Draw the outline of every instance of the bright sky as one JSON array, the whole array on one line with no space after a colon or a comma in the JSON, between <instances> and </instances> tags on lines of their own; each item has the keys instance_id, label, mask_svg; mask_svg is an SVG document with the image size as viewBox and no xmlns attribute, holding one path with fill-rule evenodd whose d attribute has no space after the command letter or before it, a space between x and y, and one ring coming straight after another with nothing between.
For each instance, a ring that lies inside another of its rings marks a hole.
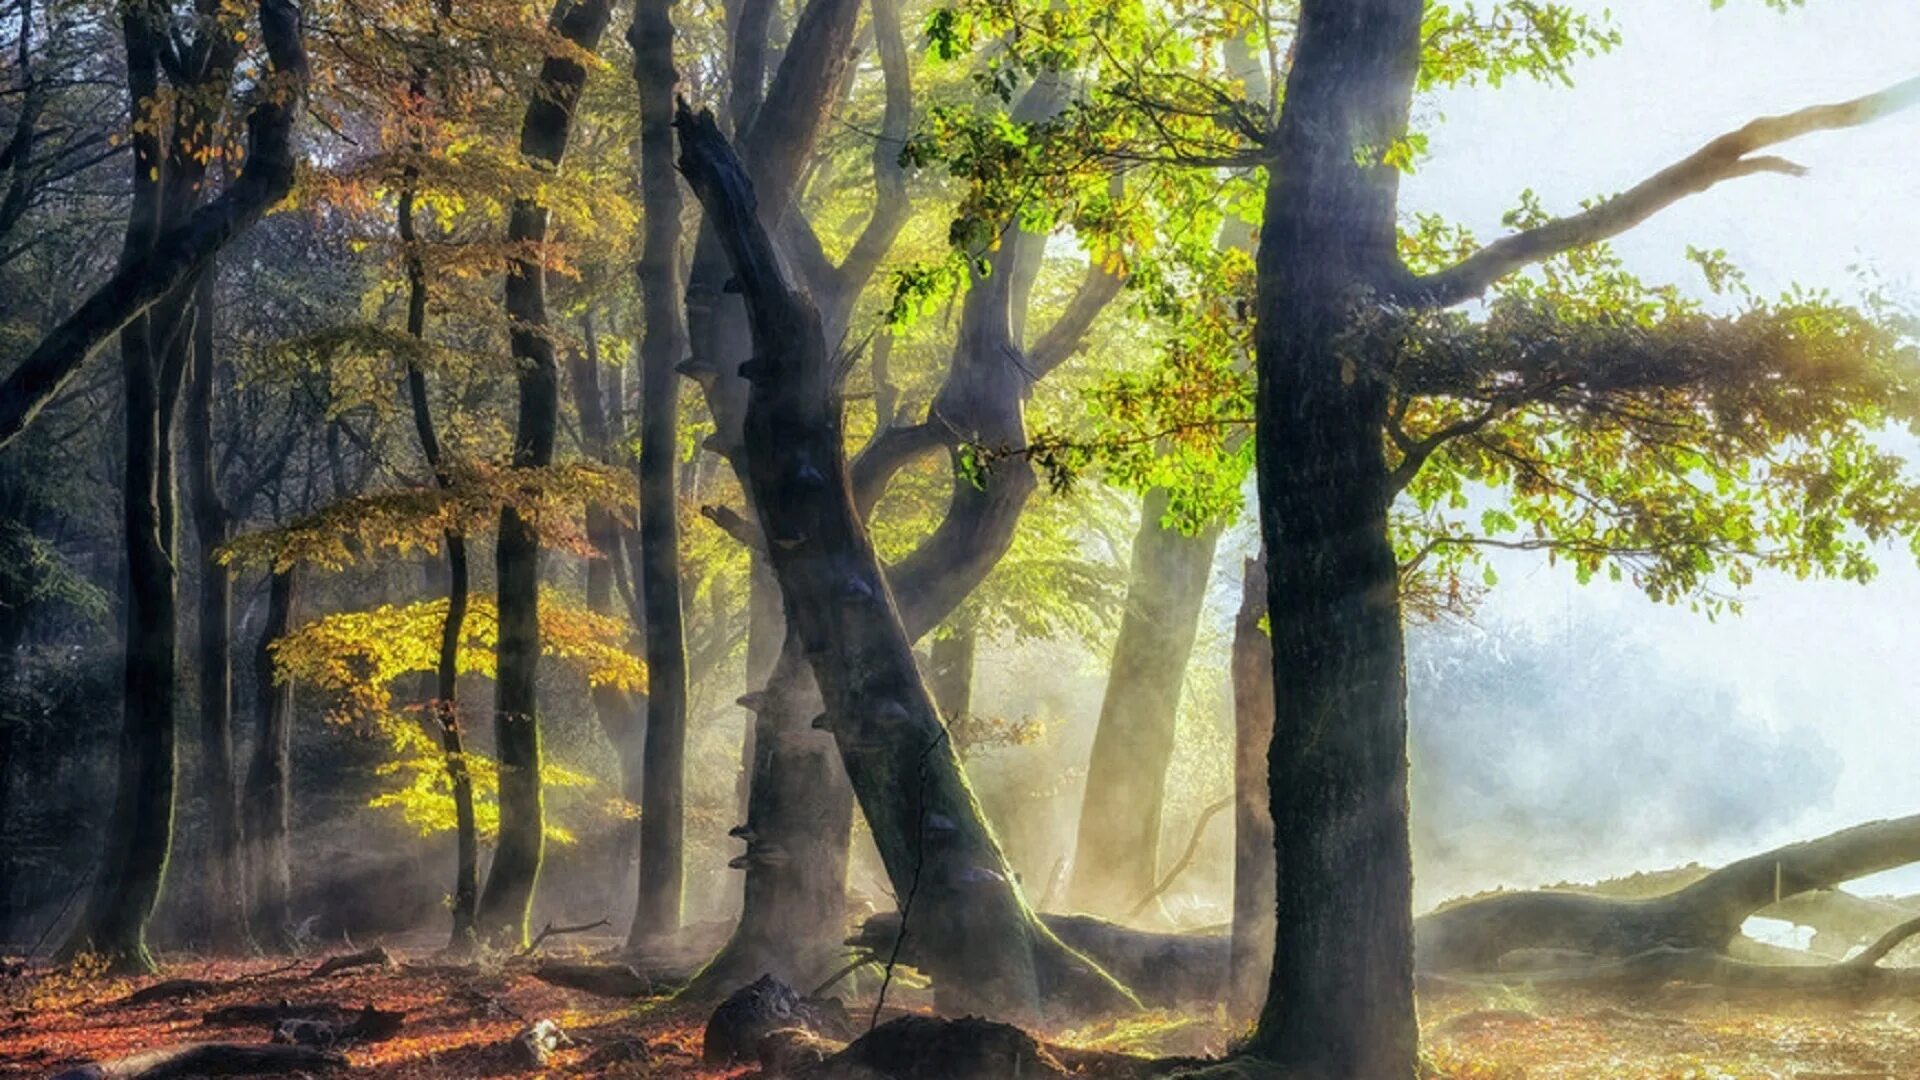
<instances>
[{"instance_id":1,"label":"bright sky","mask_svg":"<svg viewBox=\"0 0 1920 1080\"><path fill-rule=\"evenodd\" d=\"M1626 40L1613 54L1580 64L1573 88L1515 84L1450 94L1431 103L1432 158L1405 185L1403 208L1442 212L1490 239L1522 188L1532 187L1551 211L1573 208L1581 198L1618 191L1752 117L1857 96L1920 73L1920 3L1915 0L1810 0L1807 8L1780 15L1757 0L1733 0L1716 13L1706 0L1614 0L1608 5ZM1656 607L1625 586L1576 586L1568 574L1522 558L1502 563L1502 582L1483 610L1488 619L1549 619L1556 627L1618 612L1641 624L1652 639L1742 689L1743 704L1762 724L1816 728L1845 763L1832 803L1798 818L1754 824L1763 840L1783 842L1872 818L1920 812L1920 573L1902 553L1888 552L1882 578L1870 587L1764 578L1749 591L1746 616L1716 624L1682 610ZM1804 179L1764 176L1734 181L1668 211L1617 243L1631 268L1648 278L1699 288L1700 274L1683 258L1687 245L1725 249L1761 292L1776 292L1791 282L1848 290L1861 263L1908 287L1920 280L1920 108L1866 128L1810 137L1780 151L1814 171ZM1545 880L1635 869L1637 852L1609 852L1599 844L1585 867L1541 867ZM1729 761L1697 784L1739 783L1740 761ZM1741 854L1747 843L1696 853L1705 862ZM1886 886L1920 892L1920 872L1910 871Z\"/></svg>"}]
</instances>

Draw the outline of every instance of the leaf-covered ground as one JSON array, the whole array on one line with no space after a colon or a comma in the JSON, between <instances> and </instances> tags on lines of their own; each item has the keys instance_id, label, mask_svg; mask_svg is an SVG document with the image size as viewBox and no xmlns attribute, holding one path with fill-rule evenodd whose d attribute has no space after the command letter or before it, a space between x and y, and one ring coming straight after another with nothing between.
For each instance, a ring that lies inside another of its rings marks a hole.
<instances>
[{"instance_id":1,"label":"leaf-covered ground","mask_svg":"<svg viewBox=\"0 0 1920 1080\"><path fill-rule=\"evenodd\" d=\"M715 1069L701 1065L699 1050L704 1014L659 1003L634 1005L546 985L520 970L480 975L366 968L319 980L305 977L311 965L281 971L277 962L212 963L175 959L166 977L236 982L208 995L135 1006L122 1003L129 993L159 980L84 978L45 972L7 975L0 983L0 1077L42 1077L86 1061L104 1061L155 1048L200 1041L261 1041L264 1028L206 1026L201 1017L214 1007L242 1003L331 1001L408 1012L400 1037L347 1050L356 1077L472 1077L520 1075L506 1044L529 1019L553 1018L579 1042L556 1056L548 1075L616 1075L673 1078L745 1078L754 1068ZM1422 1001L1429 1080L1905 1080L1920 1077L1920 1006L1766 1001L1731 1002L1676 990L1635 1001L1576 993L1451 994ZM1145 1054L1216 1053L1232 1039L1213 1017L1158 1016L1055 1034L1061 1044ZM601 1045L636 1041L646 1047L645 1062L593 1067L587 1060Z\"/></svg>"}]
</instances>

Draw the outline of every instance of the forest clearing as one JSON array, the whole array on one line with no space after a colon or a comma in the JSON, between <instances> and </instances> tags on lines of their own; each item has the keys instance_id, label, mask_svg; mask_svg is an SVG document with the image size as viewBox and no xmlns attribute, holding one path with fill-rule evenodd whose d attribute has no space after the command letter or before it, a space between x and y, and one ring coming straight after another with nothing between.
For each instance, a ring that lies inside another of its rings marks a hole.
<instances>
[{"instance_id":1,"label":"forest clearing","mask_svg":"<svg viewBox=\"0 0 1920 1080\"><path fill-rule=\"evenodd\" d=\"M224 1075L808 1077L812 1080L1714 1078L1920 1078L1920 677L1910 629L1920 577L1920 4L1875 0L0 0L0 1074L94 1080Z\"/></svg>"}]
</instances>

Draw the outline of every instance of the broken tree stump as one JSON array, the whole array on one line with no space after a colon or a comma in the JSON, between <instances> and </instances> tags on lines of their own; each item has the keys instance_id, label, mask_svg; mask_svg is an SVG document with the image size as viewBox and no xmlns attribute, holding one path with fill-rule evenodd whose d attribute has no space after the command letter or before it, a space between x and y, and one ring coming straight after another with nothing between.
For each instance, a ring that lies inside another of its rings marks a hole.
<instances>
[{"instance_id":1,"label":"broken tree stump","mask_svg":"<svg viewBox=\"0 0 1920 1080\"><path fill-rule=\"evenodd\" d=\"M807 999L782 981L765 974L755 982L734 992L711 1014L703 1038L703 1060L709 1064L728 1064L757 1060L761 1040L777 1030L798 1028L830 1038L845 1038L852 1033L851 1019L838 999Z\"/></svg>"},{"instance_id":2,"label":"broken tree stump","mask_svg":"<svg viewBox=\"0 0 1920 1080\"><path fill-rule=\"evenodd\" d=\"M52 1080L171 1080L205 1076L264 1075L344 1069L349 1063L341 1054L309 1047L272 1044L201 1043L154 1050L103 1063L91 1063L58 1073Z\"/></svg>"}]
</instances>

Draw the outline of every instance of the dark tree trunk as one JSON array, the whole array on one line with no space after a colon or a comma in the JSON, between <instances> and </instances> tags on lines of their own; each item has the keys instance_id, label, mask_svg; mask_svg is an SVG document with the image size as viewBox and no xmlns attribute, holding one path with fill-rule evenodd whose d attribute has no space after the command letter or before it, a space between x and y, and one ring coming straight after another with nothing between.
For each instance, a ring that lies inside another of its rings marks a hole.
<instances>
[{"instance_id":1,"label":"dark tree trunk","mask_svg":"<svg viewBox=\"0 0 1920 1080\"><path fill-rule=\"evenodd\" d=\"M115 800L88 902L63 955L97 954L121 971L152 971L157 966L144 941L147 923L158 898L170 850L175 784L175 580L161 504L168 441L161 430L160 356L153 346L153 318L143 315L124 323L120 336L126 440L121 500L127 560L123 713ZM133 138L133 199L121 261L122 268L139 265L153 247L162 226L161 174L164 156L158 131L136 129ZM128 53L128 84L135 112L143 111L159 94L159 44L154 32L136 12L123 17Z\"/></svg>"},{"instance_id":2,"label":"dark tree trunk","mask_svg":"<svg viewBox=\"0 0 1920 1080\"><path fill-rule=\"evenodd\" d=\"M1102 971L1057 941L1029 909L968 785L915 663L909 639L851 495L843 449L838 387L819 312L783 267L755 210L753 187L711 118L683 112L675 121L681 140L681 164L727 252L749 309L756 357L745 369L751 388L744 432L747 471L792 625L823 692L828 724L905 913L906 933L917 937L940 988L942 1007L991 1009L1003 1015L1037 1017L1042 1003L1064 1012L1095 1012L1137 1004Z\"/></svg>"},{"instance_id":3,"label":"dark tree trunk","mask_svg":"<svg viewBox=\"0 0 1920 1080\"><path fill-rule=\"evenodd\" d=\"M748 852L729 864L744 870L742 917L733 936L688 990L695 995L724 994L764 971L780 971L798 983L820 976L839 949L844 922L844 871L852 801L830 737L812 727L803 703L819 699L806 665L783 656L789 636L779 621L780 601L763 553L755 552L753 618L749 631L748 704L756 702L743 741L747 820L738 830L749 841ZM771 207L786 207L820 133L853 40L861 0L808 0L766 96L757 91L764 74L765 17L775 5L746 5L736 30L735 111L744 152ZM744 304L727 286L733 272L710 219L700 228L685 293L688 361L678 369L700 385L717 430L705 445L728 461L745 490L750 512L755 495L747 478L743 434L748 385L738 370L754 351Z\"/></svg>"},{"instance_id":4,"label":"dark tree trunk","mask_svg":"<svg viewBox=\"0 0 1920 1080\"><path fill-rule=\"evenodd\" d=\"M672 95L678 77L673 64L672 0L638 0L629 34L641 115L641 187L646 230L639 272L646 326L641 344L640 449L638 464L641 571L638 586L644 611L649 688L641 819L639 889L629 943L635 946L673 934L680 926L684 873L684 780L687 710L687 670L681 593L676 475L679 366L685 347L677 269L680 240L680 196L673 168Z\"/></svg>"},{"instance_id":5,"label":"dark tree trunk","mask_svg":"<svg viewBox=\"0 0 1920 1080\"><path fill-rule=\"evenodd\" d=\"M199 794L206 807L209 830L206 887L213 948L227 953L251 947L246 915L246 895L241 869L242 839L232 731L231 575L215 554L228 539L228 516L215 479L213 456L214 336L214 279L210 270L199 283L195 304L191 380L184 414L189 494L199 551L197 649L195 658L199 712Z\"/></svg>"},{"instance_id":6,"label":"dark tree trunk","mask_svg":"<svg viewBox=\"0 0 1920 1080\"><path fill-rule=\"evenodd\" d=\"M1269 783L1277 851L1276 960L1250 1053L1314 1075L1388 1079L1412 1076L1418 1040L1414 1014L1403 642L1395 556L1386 530L1390 488L1383 438L1387 394L1368 357L1350 352L1357 305L1391 285L1396 268L1397 172L1355 150L1387 146L1405 133L1420 47L1420 0L1310 0L1303 4L1273 157L1258 258L1257 405L1260 520L1269 577L1268 597L1277 695Z\"/></svg>"},{"instance_id":7,"label":"dark tree trunk","mask_svg":"<svg viewBox=\"0 0 1920 1080\"><path fill-rule=\"evenodd\" d=\"M1072 909L1105 914L1125 914L1154 889L1160 872L1158 855L1168 767L1171 763L1179 703L1219 534L1217 526L1189 536L1162 524L1171 499L1163 488L1147 493L1133 548L1128 591L1090 759L1068 896Z\"/></svg>"},{"instance_id":8,"label":"dark tree trunk","mask_svg":"<svg viewBox=\"0 0 1920 1080\"><path fill-rule=\"evenodd\" d=\"M289 631L295 604L295 571L290 568L274 572L270 578L267 614L255 652L255 734L242 795L243 834L246 844L245 866L249 875L250 922L258 935L286 943L293 925L291 899L290 818L291 814L290 757L293 704L291 682L276 679L271 647Z\"/></svg>"},{"instance_id":9,"label":"dark tree trunk","mask_svg":"<svg viewBox=\"0 0 1920 1080\"><path fill-rule=\"evenodd\" d=\"M1236 615L1230 662L1233 690L1235 727L1233 908L1230 935L1229 1014L1242 1023L1257 1016L1274 959L1275 850L1272 820L1268 805L1268 755L1274 728L1273 648L1265 627L1267 588L1264 556L1246 561L1241 603Z\"/></svg>"},{"instance_id":10,"label":"dark tree trunk","mask_svg":"<svg viewBox=\"0 0 1920 1080\"><path fill-rule=\"evenodd\" d=\"M469 560L463 534L449 529L442 537L446 553L448 607L442 623L430 712L437 728L448 772L450 793L455 809L456 865L451 904L450 947L460 951L475 945L479 842L472 781L465 759L458 696L458 653L469 603ZM398 205L398 232L406 248L405 263L409 286L407 332L416 342L425 340L428 285L415 218L415 170L408 168L407 184ZM416 361L407 366L407 394L418 441L439 486L444 489L452 485L452 476L434 425L425 372ZM415 79L414 93L424 93L423 80Z\"/></svg>"},{"instance_id":11,"label":"dark tree trunk","mask_svg":"<svg viewBox=\"0 0 1920 1080\"><path fill-rule=\"evenodd\" d=\"M500 768L498 844L477 908L477 932L491 943L523 946L544 847L544 812L540 781L541 753L536 683L540 643L538 623L540 544L535 525L511 505L502 510L496 552L498 627L496 671L495 746ZM511 323L512 352L519 364L517 424L512 461L515 468L544 467L552 463L558 420L558 370L546 309L544 264L536 259L514 259L508 271L505 305ZM537 167L558 170L571 133L573 115L586 81L586 68L572 57L555 55L543 63L537 95L525 111L520 154ZM611 0L560 0L549 22L552 30L575 48L594 52L610 18ZM508 239L537 249L547 242L547 209L524 197L513 204Z\"/></svg>"}]
</instances>

